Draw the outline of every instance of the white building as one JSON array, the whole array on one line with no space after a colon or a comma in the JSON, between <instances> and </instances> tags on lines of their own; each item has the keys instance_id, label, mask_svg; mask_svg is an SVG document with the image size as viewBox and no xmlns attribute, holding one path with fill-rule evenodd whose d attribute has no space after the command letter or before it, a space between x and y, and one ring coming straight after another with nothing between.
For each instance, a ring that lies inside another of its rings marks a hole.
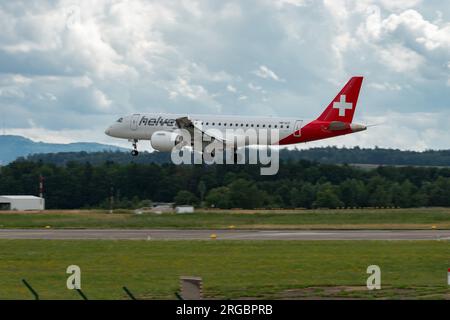
<instances>
[{"instance_id":1,"label":"white building","mask_svg":"<svg viewBox=\"0 0 450 320\"><path fill-rule=\"evenodd\" d=\"M194 211L194 207L192 206L184 205L180 205L182 206L178 206L175 208L175 212L178 213L193 213Z\"/></svg>"},{"instance_id":2,"label":"white building","mask_svg":"<svg viewBox=\"0 0 450 320\"><path fill-rule=\"evenodd\" d=\"M18 211L39 210L45 210L45 199L39 197L33 196L25 196L19 195L21 196L0 196L0 210L14 210Z\"/></svg>"}]
</instances>

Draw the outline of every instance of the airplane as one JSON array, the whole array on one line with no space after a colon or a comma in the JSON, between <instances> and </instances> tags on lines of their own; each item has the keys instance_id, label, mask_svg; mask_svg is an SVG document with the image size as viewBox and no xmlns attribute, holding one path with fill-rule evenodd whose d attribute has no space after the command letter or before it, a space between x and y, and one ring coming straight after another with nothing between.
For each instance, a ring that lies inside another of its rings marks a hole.
<instances>
[{"instance_id":1,"label":"airplane","mask_svg":"<svg viewBox=\"0 0 450 320\"><path fill-rule=\"evenodd\" d=\"M170 114L165 113L143 114L134 114L122 117L106 129L105 134L115 138L127 139L132 143L133 149L131 153L134 157L138 155L137 143L141 140L149 140L153 149L162 152L170 152L182 140L177 132L181 129L185 129L192 133L196 130L207 136L212 140L216 140L220 143L227 144L223 134L218 135L217 132L222 133L230 129L241 129L240 134L245 134L246 130L251 129L257 132L262 131L278 130L279 139L275 141L258 141L256 145L276 145L283 146L297 144L345 135L366 130L367 126L352 122L363 80L363 76L356 76L351 78L321 114L318 118L311 121L306 121L300 118L260 117L246 116L208 115ZM245 143L250 146L251 142L247 139ZM192 146L194 142L192 137L190 144Z\"/></svg>"}]
</instances>

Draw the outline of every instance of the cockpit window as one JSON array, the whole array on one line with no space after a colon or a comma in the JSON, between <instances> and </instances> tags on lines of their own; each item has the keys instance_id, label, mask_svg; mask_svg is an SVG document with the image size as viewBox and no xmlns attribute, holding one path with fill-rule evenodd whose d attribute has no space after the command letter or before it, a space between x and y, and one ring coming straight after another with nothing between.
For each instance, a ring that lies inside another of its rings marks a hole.
<instances>
[{"instance_id":1,"label":"cockpit window","mask_svg":"<svg viewBox=\"0 0 450 320\"><path fill-rule=\"evenodd\" d=\"M117 120L118 123L122 123L123 122L123 118L121 118Z\"/></svg>"}]
</instances>

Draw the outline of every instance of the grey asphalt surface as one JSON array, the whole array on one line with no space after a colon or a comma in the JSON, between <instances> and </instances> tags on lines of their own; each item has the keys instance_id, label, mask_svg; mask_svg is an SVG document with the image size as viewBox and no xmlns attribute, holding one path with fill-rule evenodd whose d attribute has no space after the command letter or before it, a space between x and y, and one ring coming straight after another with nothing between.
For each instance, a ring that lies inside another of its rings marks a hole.
<instances>
[{"instance_id":1,"label":"grey asphalt surface","mask_svg":"<svg viewBox=\"0 0 450 320\"><path fill-rule=\"evenodd\" d=\"M0 229L0 239L38 239L61 240L92 240L96 239L101 240L211 240L211 235L215 234L218 240L335 240L333 241L342 240L450 240L450 230L345 230L316 231L298 230L185 230L141 229L126 230L122 229Z\"/></svg>"}]
</instances>

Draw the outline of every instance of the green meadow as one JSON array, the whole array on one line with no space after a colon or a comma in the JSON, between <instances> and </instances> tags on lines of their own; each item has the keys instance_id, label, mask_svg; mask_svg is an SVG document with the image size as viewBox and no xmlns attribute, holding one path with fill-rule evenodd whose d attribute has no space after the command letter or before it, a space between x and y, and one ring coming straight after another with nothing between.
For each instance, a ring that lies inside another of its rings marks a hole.
<instances>
[{"instance_id":1,"label":"green meadow","mask_svg":"<svg viewBox=\"0 0 450 320\"><path fill-rule=\"evenodd\" d=\"M429 229L434 226L439 229L450 229L450 208L424 208L422 209L357 209L335 210L251 210L201 211L190 214L151 214L147 213L140 215L134 214L130 211L119 211L110 215L107 211L93 210L63 211L49 211L38 213L22 213L6 212L0 213L0 228L43 228L47 226L54 228L172 228L195 229L224 229L232 227L240 229Z\"/></svg>"},{"instance_id":2,"label":"green meadow","mask_svg":"<svg viewBox=\"0 0 450 320\"><path fill-rule=\"evenodd\" d=\"M245 298L301 299L346 298L385 299L450 299L450 291L447 281L447 269L450 265L450 243L446 241L222 241L119 241L101 240L97 241L9 240L0 240L0 299L33 299L32 295L20 281L25 278L39 294L41 299L81 299L77 292L66 289L66 268L70 265L78 265L81 269L81 283L83 291L89 299L129 299L122 289L124 285L139 299L176 299L175 292L179 291L179 276L199 276L203 278L205 297L230 299ZM382 290L370 291L366 289L367 267L374 264L381 267Z\"/></svg>"}]
</instances>

